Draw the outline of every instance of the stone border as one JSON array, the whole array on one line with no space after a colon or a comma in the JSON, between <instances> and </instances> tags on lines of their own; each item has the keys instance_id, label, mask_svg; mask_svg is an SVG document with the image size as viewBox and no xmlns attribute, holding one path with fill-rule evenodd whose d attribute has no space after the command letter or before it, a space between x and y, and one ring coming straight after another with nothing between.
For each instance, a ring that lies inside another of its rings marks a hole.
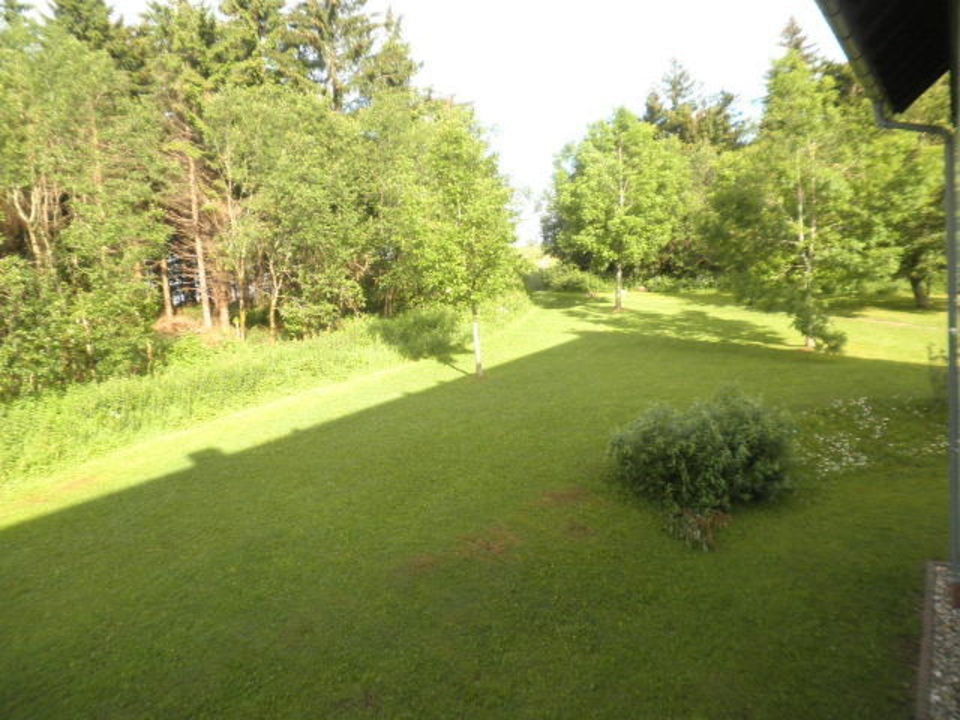
<instances>
[{"instance_id":1,"label":"stone border","mask_svg":"<svg viewBox=\"0 0 960 720\"><path fill-rule=\"evenodd\" d=\"M930 720L930 704L933 636L934 622L934 598L937 567L946 564L931 561L927 563L925 570L924 596L922 611L922 628L920 652L915 684L916 696L914 715L917 720Z\"/></svg>"},{"instance_id":2,"label":"stone border","mask_svg":"<svg viewBox=\"0 0 960 720\"><path fill-rule=\"evenodd\" d=\"M954 607L949 568L944 562L931 563L927 564L928 578L924 608L924 630L922 640L920 664L917 669L917 717L923 720L960 720L960 609Z\"/></svg>"}]
</instances>

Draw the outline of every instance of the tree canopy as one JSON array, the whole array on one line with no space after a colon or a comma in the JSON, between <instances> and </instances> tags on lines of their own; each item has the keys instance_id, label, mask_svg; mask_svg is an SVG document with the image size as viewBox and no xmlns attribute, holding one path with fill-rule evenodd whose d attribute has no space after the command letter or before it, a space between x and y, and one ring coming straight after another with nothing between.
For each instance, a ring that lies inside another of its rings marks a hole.
<instances>
[{"instance_id":1,"label":"tree canopy","mask_svg":"<svg viewBox=\"0 0 960 720\"><path fill-rule=\"evenodd\" d=\"M142 21L131 27L113 19L104 0L55 0L50 19L30 21L19 3L7 0L0 29L0 395L5 398L112 375L147 371L163 358L165 343L154 327L172 327L195 305L200 328L243 337L252 317L263 316L273 339L306 337L336 326L344 317L363 312L394 313L407 307L440 302L471 307L502 285L510 259L512 194L503 181L482 131L466 107L435 98L411 84L417 68L396 17L367 13L364 0L306 0L289 10L275 0L225 0L218 14L192 0L161 0L151 4Z\"/></svg>"}]
</instances>

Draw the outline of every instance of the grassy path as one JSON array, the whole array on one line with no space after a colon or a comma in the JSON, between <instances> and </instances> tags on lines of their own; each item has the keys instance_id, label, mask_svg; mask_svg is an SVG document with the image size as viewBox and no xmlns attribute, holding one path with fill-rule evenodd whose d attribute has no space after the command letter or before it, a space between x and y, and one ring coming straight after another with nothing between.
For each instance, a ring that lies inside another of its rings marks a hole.
<instances>
[{"instance_id":1,"label":"grassy path","mask_svg":"<svg viewBox=\"0 0 960 720\"><path fill-rule=\"evenodd\" d=\"M910 399L929 395L925 345L939 341L939 316L878 309L840 319L852 340L848 357L826 358L802 352L783 318L745 311L710 293L682 298L650 294L631 297L625 314L612 315L605 304L554 296L489 342L489 378L481 383L435 361L412 363L250 409L86 463L67 474L0 492L0 717L736 717L875 718L904 716L923 562L945 547L943 458L910 445L938 429L934 418L902 412L872 447L870 465L809 483L785 504L738 514L715 554L695 554L663 535L655 512L614 498L602 482L604 446L612 430L658 399L683 404L730 380L794 411L820 407L837 398Z\"/></svg>"}]
</instances>

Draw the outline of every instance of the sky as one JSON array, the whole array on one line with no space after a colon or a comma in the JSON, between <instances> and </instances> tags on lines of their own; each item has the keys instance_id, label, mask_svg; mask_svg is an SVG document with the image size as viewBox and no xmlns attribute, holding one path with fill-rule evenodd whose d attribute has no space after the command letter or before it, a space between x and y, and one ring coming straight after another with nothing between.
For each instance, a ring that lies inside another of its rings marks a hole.
<instances>
[{"instance_id":1,"label":"sky","mask_svg":"<svg viewBox=\"0 0 960 720\"><path fill-rule=\"evenodd\" d=\"M586 3L567 0L368 0L368 10L383 13L389 7L403 18L404 33L422 67L415 83L434 88L437 94L472 104L513 187L524 192L519 232L522 243L536 242L539 232L535 206L549 186L553 159L565 144L582 138L589 124L609 116L620 105L642 113L647 93L656 86L675 57L710 95L725 89L738 95L738 110L747 117L758 118L766 71L779 52L779 34L791 16L796 18L812 42L826 55L839 60L843 56L814 0L592 0ZM107 0L129 21L135 20L146 0Z\"/></svg>"}]
</instances>

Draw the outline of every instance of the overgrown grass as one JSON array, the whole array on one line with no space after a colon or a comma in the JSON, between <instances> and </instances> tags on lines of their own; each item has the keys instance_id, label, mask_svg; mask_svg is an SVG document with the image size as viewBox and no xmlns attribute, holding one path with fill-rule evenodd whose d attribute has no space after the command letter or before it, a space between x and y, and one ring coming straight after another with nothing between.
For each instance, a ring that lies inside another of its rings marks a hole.
<instances>
[{"instance_id":1,"label":"overgrown grass","mask_svg":"<svg viewBox=\"0 0 960 720\"><path fill-rule=\"evenodd\" d=\"M946 549L943 417L927 410L926 345L939 339L942 317L865 308L840 321L852 339L846 358L804 353L786 318L738 309L716 294L669 296L631 294L625 313L611 313L609 300L543 294L541 305L488 340L488 378L481 383L437 362L406 363L391 373L367 374L167 435L0 494L0 714L5 718L155 717L640 718L901 718L909 714L924 563ZM799 419L805 464L794 493L783 501L736 512L713 553L694 553L665 535L659 513L645 502L623 502L604 481L604 451L612 432L658 401L685 407L731 381Z\"/></svg>"},{"instance_id":2,"label":"overgrown grass","mask_svg":"<svg viewBox=\"0 0 960 720\"><path fill-rule=\"evenodd\" d=\"M391 367L411 357L408 348L419 342L418 358L430 356L438 346L423 342L423 326L415 321L423 312L417 311L390 320L368 317L348 320L341 329L314 338L273 344L228 341L214 346L195 335L182 338L174 347L170 364L150 376L111 379L101 383L74 386L64 393L53 393L0 405L0 484L96 455L156 432L184 427L234 410L317 385L335 382L356 374ZM496 329L528 308L530 303L522 293L511 293L483 306L483 323L489 329ZM465 318L453 311L444 311L446 333L464 337Z\"/></svg>"}]
</instances>

